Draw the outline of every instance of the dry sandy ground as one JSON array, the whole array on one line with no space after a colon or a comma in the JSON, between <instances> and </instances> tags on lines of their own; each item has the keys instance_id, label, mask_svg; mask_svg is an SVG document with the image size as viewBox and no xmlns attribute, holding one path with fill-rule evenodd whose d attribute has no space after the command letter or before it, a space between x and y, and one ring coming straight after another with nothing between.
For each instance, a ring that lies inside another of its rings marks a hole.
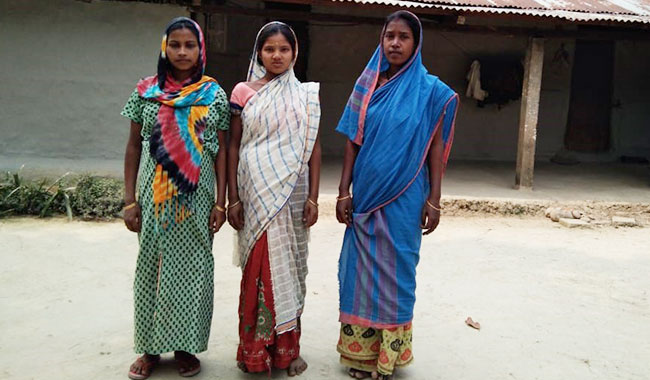
<instances>
[{"instance_id":1,"label":"dry sandy ground","mask_svg":"<svg viewBox=\"0 0 650 380\"><path fill-rule=\"evenodd\" d=\"M418 286L414 325L414 364L397 373L397 379L503 379L650 379L650 235L648 228L568 230L545 219L446 217L435 234L424 239L418 271ZM137 246L136 238L119 223L90 223L55 220L11 219L0 222L0 379L125 379L128 366L135 357L132 351L132 285ZM311 366L301 379L347 379L334 348L338 335L336 266L343 230L331 217L321 220L312 233L307 306L303 319L302 353ZM232 230L224 228L215 239L216 280L215 309L209 351L200 355L204 371L196 379L265 379L265 375L243 375L236 370L234 358L237 341L237 302L240 270L231 265ZM155 371L151 379L179 379L173 364L168 361ZM481 331L472 330L463 323L468 315L483 325ZM273 372L273 378L286 378L285 372Z\"/></svg>"}]
</instances>

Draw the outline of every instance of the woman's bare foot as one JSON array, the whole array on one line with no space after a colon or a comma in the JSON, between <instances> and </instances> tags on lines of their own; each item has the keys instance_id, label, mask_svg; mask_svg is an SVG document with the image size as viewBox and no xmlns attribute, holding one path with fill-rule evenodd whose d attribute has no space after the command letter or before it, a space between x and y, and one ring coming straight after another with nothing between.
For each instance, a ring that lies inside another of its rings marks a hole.
<instances>
[{"instance_id":1,"label":"woman's bare foot","mask_svg":"<svg viewBox=\"0 0 650 380\"><path fill-rule=\"evenodd\" d=\"M136 360L130 367L128 377L133 380L143 380L149 378L153 370L153 369L160 359L160 355L151 355L145 353L145 354L136 359Z\"/></svg>"},{"instance_id":2,"label":"woman's bare foot","mask_svg":"<svg viewBox=\"0 0 650 380\"><path fill-rule=\"evenodd\" d=\"M197 374L201 371L200 361L196 356L184 351L175 351L174 356L178 366L179 375L183 377L189 377L193 376Z\"/></svg>"},{"instance_id":3,"label":"woman's bare foot","mask_svg":"<svg viewBox=\"0 0 650 380\"><path fill-rule=\"evenodd\" d=\"M243 362L239 362L238 361L237 366L242 372L247 373L248 373L248 370L245 363Z\"/></svg>"},{"instance_id":4,"label":"woman's bare foot","mask_svg":"<svg viewBox=\"0 0 650 380\"><path fill-rule=\"evenodd\" d=\"M290 364L288 370L287 368L288 376L293 376L300 375L306 370L308 366L306 362L299 356L298 358L293 360Z\"/></svg>"},{"instance_id":5,"label":"woman's bare foot","mask_svg":"<svg viewBox=\"0 0 650 380\"><path fill-rule=\"evenodd\" d=\"M390 375L383 375L376 371L373 371L371 375L373 380L392 380L393 378L392 374Z\"/></svg>"},{"instance_id":6,"label":"woman's bare foot","mask_svg":"<svg viewBox=\"0 0 650 380\"><path fill-rule=\"evenodd\" d=\"M366 371L363 371L352 368L350 368L348 372L349 376L356 379L364 379L370 377L371 377L371 373Z\"/></svg>"}]
</instances>

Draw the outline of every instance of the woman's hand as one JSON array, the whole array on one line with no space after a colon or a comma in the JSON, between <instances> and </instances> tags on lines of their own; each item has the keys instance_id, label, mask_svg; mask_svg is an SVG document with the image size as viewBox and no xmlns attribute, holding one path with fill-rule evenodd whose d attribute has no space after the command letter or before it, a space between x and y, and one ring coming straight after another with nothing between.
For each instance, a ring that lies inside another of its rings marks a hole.
<instances>
[{"instance_id":1,"label":"woman's hand","mask_svg":"<svg viewBox=\"0 0 650 380\"><path fill-rule=\"evenodd\" d=\"M316 202L314 202L309 198L305 203L304 207L303 216L303 221L306 227L308 228L312 226L317 222L318 216L318 206Z\"/></svg>"},{"instance_id":2,"label":"woman's hand","mask_svg":"<svg viewBox=\"0 0 650 380\"><path fill-rule=\"evenodd\" d=\"M218 209L216 203L211 212L209 221L209 225L210 229L213 234L219 231L222 226L226 220L226 210L220 205Z\"/></svg>"},{"instance_id":3,"label":"woman's hand","mask_svg":"<svg viewBox=\"0 0 650 380\"><path fill-rule=\"evenodd\" d=\"M352 197L349 195L345 196L341 196L337 197L336 210L336 216L339 223L343 223L349 227L352 222Z\"/></svg>"},{"instance_id":4,"label":"woman's hand","mask_svg":"<svg viewBox=\"0 0 650 380\"><path fill-rule=\"evenodd\" d=\"M141 231L142 220L140 207L136 200L136 193L135 189L142 147L141 125L132 121L131 123L128 142L126 148L124 163L124 196L125 206L123 210L123 217L126 227L131 231L138 233Z\"/></svg>"},{"instance_id":5,"label":"woman's hand","mask_svg":"<svg viewBox=\"0 0 650 380\"><path fill-rule=\"evenodd\" d=\"M244 226L244 211L241 202L237 201L232 205L228 207L227 212L227 216L229 224L236 230L241 230Z\"/></svg>"},{"instance_id":6,"label":"woman's hand","mask_svg":"<svg viewBox=\"0 0 650 380\"><path fill-rule=\"evenodd\" d=\"M423 235L427 235L433 232L437 227L439 223L440 219L440 206L435 206L427 200L424 205L422 210L421 223L420 227L424 230Z\"/></svg>"},{"instance_id":7,"label":"woman's hand","mask_svg":"<svg viewBox=\"0 0 650 380\"><path fill-rule=\"evenodd\" d=\"M138 233L141 231L141 226L142 222L141 211L139 204L137 203L127 209L125 207L123 218L126 226L130 231Z\"/></svg>"}]
</instances>

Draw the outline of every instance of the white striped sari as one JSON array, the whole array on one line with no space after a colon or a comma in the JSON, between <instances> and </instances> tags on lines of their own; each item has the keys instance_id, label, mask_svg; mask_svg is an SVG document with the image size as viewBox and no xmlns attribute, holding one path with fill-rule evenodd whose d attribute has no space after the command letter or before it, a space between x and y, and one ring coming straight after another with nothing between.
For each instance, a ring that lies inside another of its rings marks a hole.
<instances>
[{"instance_id":1,"label":"white striped sari","mask_svg":"<svg viewBox=\"0 0 650 380\"><path fill-rule=\"evenodd\" d=\"M242 135L237 176L239 196L242 203L245 217L244 228L237 233L237 250L234 261L244 269L250 252L265 230L267 235L276 320L276 334L292 330L295 326L304 306L305 288L305 278L307 274L308 230L302 221L304 205L308 195L309 161L317 136L320 117L319 83L301 83L295 76L292 65L290 69L265 85L247 102L242 111ZM264 76L264 67L258 64L254 51L247 80L254 81Z\"/></svg>"}]
</instances>

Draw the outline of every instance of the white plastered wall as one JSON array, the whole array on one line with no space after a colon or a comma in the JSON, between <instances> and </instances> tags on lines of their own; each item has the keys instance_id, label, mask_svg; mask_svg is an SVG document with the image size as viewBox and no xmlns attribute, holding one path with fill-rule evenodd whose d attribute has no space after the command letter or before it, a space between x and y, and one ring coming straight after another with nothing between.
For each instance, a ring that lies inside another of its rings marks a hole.
<instances>
[{"instance_id":1,"label":"white plastered wall","mask_svg":"<svg viewBox=\"0 0 650 380\"><path fill-rule=\"evenodd\" d=\"M38 158L66 158L84 160L122 160L128 135L129 121L118 114L141 77L155 74L161 37L167 23L175 16L188 15L185 8L168 5L120 2L84 2L72 0L3 0L0 4L0 43L0 81L3 87L0 96L0 157L15 156Z\"/></svg>"}]
</instances>

